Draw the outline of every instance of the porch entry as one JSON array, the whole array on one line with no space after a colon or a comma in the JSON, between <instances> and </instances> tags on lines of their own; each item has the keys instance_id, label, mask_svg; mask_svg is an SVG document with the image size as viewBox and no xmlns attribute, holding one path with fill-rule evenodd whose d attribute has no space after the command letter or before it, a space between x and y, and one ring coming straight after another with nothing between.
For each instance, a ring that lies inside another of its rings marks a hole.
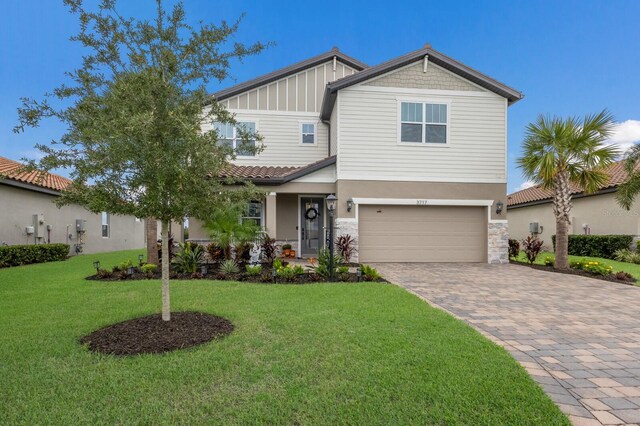
<instances>
[{"instance_id":1,"label":"porch entry","mask_svg":"<svg viewBox=\"0 0 640 426\"><path fill-rule=\"evenodd\" d=\"M300 252L300 257L316 257L319 248L323 247L324 243L324 228L325 218L324 197L300 197L300 204L301 208L300 215L300 239L301 243Z\"/></svg>"}]
</instances>

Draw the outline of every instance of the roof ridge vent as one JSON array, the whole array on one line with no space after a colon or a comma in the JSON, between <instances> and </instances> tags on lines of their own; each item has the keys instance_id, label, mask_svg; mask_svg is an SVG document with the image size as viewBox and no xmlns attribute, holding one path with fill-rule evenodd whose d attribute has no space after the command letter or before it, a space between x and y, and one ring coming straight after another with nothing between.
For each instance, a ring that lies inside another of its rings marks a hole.
<instances>
[{"instance_id":1,"label":"roof ridge vent","mask_svg":"<svg viewBox=\"0 0 640 426\"><path fill-rule=\"evenodd\" d=\"M331 50L331 51L335 52L339 52L339 48L337 46L333 46Z\"/></svg>"},{"instance_id":2,"label":"roof ridge vent","mask_svg":"<svg viewBox=\"0 0 640 426\"><path fill-rule=\"evenodd\" d=\"M431 49L432 47L431 43L428 42L424 44L423 49Z\"/></svg>"}]
</instances>

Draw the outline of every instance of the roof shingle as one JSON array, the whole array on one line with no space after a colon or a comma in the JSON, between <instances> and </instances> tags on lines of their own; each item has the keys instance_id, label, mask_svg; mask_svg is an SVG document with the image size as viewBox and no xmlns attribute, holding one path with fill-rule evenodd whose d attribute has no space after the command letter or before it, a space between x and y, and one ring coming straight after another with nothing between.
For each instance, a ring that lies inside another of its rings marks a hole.
<instances>
[{"instance_id":1,"label":"roof shingle","mask_svg":"<svg viewBox=\"0 0 640 426\"><path fill-rule=\"evenodd\" d=\"M539 201L551 200L552 196L552 190L548 189L544 189L540 184L532 187L521 190L508 195L507 200L507 206L509 207ZM624 166L624 161L620 161L613 164L607 168L607 173L609 176L609 183L600 189L602 190L615 188L621 184L626 180L627 176ZM571 185L571 194L573 195L582 194L584 191L580 188L574 185Z\"/></svg>"},{"instance_id":2,"label":"roof shingle","mask_svg":"<svg viewBox=\"0 0 640 426\"><path fill-rule=\"evenodd\" d=\"M0 157L0 180L5 178L20 182L26 183L41 187L58 191L63 190L71 184L72 180L58 175L46 172L38 171L25 172L20 170L26 166L19 162L2 157Z\"/></svg>"}]
</instances>

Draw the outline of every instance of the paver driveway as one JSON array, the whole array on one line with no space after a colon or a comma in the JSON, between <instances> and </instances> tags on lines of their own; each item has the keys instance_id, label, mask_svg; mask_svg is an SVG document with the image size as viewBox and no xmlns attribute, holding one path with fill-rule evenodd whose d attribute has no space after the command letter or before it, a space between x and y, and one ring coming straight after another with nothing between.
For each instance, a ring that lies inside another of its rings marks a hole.
<instances>
[{"instance_id":1,"label":"paver driveway","mask_svg":"<svg viewBox=\"0 0 640 426\"><path fill-rule=\"evenodd\" d=\"M640 287L629 286L576 276L541 271L517 265L454 264L376 264L375 266L388 280L404 287L467 322L492 340L506 348L528 371L576 425L640 423Z\"/></svg>"}]
</instances>

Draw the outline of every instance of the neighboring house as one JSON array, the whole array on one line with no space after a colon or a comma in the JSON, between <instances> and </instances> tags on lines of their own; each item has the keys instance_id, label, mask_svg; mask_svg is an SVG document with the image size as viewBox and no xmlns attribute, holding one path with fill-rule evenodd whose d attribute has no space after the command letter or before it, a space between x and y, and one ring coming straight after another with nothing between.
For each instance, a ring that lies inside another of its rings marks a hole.
<instances>
[{"instance_id":1,"label":"neighboring house","mask_svg":"<svg viewBox=\"0 0 640 426\"><path fill-rule=\"evenodd\" d=\"M620 207L615 200L615 193L619 185L624 182L627 176L622 161L614 164L607 169L610 179L608 185L597 192L592 194L586 194L577 187L572 187L572 199L571 222L569 229L570 234L597 234L601 235L610 234L640 235L640 211L636 204L628 211ZM535 186L509 195L507 204L510 238L521 240L527 237L533 231L538 230L537 234L549 247L552 243L551 236L555 234L555 218L552 205L552 191L544 189L539 186Z\"/></svg>"},{"instance_id":2,"label":"neighboring house","mask_svg":"<svg viewBox=\"0 0 640 426\"><path fill-rule=\"evenodd\" d=\"M59 208L54 204L61 191L73 181L64 177L49 173L18 173L25 165L0 156L0 244L6 245L56 243L65 243L71 245L71 255L79 252L92 253L141 248L145 246L144 234L145 230L144 221L131 216L122 216L106 213L94 214L77 205L70 205Z\"/></svg>"},{"instance_id":3,"label":"neighboring house","mask_svg":"<svg viewBox=\"0 0 640 426\"><path fill-rule=\"evenodd\" d=\"M338 197L336 216L337 234L349 234L356 240L359 262L507 262L507 226L505 212L496 213L498 203L506 201L507 108L523 97L521 93L432 49L428 46L371 68L336 49L214 94L213 98L235 114L237 121L263 135L265 150L254 156L239 154L227 175L247 178L266 191L266 198L253 204L244 220L255 220L280 242L290 242L302 257L316 256L318 248L325 245L328 222L325 199L330 193ZM236 145L236 130L232 127L207 122L206 130L216 129L229 144ZM190 219L190 238L207 240L208 234L195 219Z\"/></svg>"}]
</instances>

